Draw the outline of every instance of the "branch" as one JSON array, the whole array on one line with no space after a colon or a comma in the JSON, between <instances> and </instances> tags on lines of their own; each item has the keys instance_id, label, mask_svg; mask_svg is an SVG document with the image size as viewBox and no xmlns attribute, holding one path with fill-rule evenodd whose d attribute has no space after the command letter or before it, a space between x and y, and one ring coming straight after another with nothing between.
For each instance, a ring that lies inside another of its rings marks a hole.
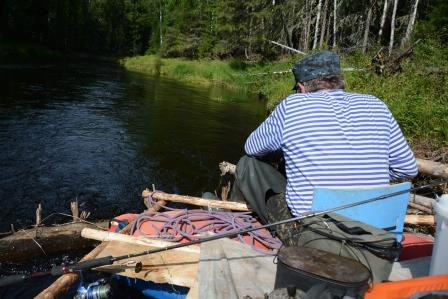
<instances>
[{"instance_id":1,"label":"branch","mask_svg":"<svg viewBox=\"0 0 448 299\"><path fill-rule=\"evenodd\" d=\"M283 45L277 42L270 40L268 40L269 42L273 44L281 47L292 51L303 55L307 55L306 53L285 45Z\"/></svg>"}]
</instances>

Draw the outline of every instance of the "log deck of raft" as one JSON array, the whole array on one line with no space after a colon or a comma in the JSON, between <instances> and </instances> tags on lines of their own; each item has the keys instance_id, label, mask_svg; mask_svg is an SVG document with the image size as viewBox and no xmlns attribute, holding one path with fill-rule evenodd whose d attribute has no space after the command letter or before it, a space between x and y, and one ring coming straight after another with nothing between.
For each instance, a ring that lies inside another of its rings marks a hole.
<instances>
[{"instance_id":1,"label":"log deck of raft","mask_svg":"<svg viewBox=\"0 0 448 299\"><path fill-rule=\"evenodd\" d=\"M5 261L18 261L30 258L35 256L70 250L76 250L91 247L98 241L91 240L87 240L81 237L81 231L85 228L95 228L102 227L107 230L108 224L107 220L94 224L90 224L79 222L56 226L48 227L37 226L33 229L16 232L7 237L0 239L0 262ZM142 197L153 196L151 197L163 206L168 202L175 202L211 208L218 208L236 211L250 211L250 208L245 203L207 199L191 196L187 196L175 194L170 194L146 189L142 193ZM406 215L405 223L413 225L435 225L434 215L428 213L432 211L433 199L417 195L411 195L409 207L419 212L419 215ZM63 290L70 288L79 278L76 273L70 273L62 276L52 285L38 296L38 298L56 298L63 294ZM417 159L420 174L422 174L434 177L444 178L448 178L448 166L443 164L427 160ZM83 260L87 260L96 257L98 252L107 246L108 240L100 244L96 249L84 257ZM132 223L129 223L120 233L127 234ZM161 207L153 206L151 210L157 210Z\"/></svg>"}]
</instances>

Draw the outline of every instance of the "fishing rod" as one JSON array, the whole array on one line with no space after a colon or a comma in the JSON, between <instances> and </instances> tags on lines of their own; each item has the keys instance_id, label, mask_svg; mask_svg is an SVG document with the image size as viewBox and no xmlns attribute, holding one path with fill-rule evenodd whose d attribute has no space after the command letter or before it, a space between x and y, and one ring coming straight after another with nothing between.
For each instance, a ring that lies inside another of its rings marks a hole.
<instances>
[{"instance_id":1,"label":"fishing rod","mask_svg":"<svg viewBox=\"0 0 448 299\"><path fill-rule=\"evenodd\" d=\"M299 216L260 226L240 229L235 231L222 234L218 234L210 237L194 240L186 243L182 243L155 249L148 250L136 253L128 254L114 257L110 256L79 262L72 265L66 265L56 266L47 272L37 272L29 275L23 274L11 275L0 279L0 287L18 283L30 278L47 275L57 276L78 271L86 270L102 266L110 265L117 261L166 251L188 246L207 242L223 238L236 236L242 234L265 228L270 228L279 225L314 217L333 212L373 202L385 199L407 193L419 191L443 184L448 183L448 180L440 180L423 186L412 188L383 195L353 203L347 204L329 209L311 212L307 212Z\"/></svg>"}]
</instances>

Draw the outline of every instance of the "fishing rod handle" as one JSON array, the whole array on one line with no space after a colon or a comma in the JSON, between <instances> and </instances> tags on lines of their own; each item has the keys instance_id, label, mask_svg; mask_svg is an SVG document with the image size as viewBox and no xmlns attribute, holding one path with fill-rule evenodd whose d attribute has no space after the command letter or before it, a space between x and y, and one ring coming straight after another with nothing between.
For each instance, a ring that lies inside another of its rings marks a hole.
<instances>
[{"instance_id":1,"label":"fishing rod handle","mask_svg":"<svg viewBox=\"0 0 448 299\"><path fill-rule=\"evenodd\" d=\"M68 265L56 266L51 269L51 273L52 275L56 276L77 271L86 270L102 266L109 265L113 264L114 260L115 259L111 256L105 256L107 257L98 258L90 260L82 261L72 265Z\"/></svg>"},{"instance_id":2,"label":"fishing rod handle","mask_svg":"<svg viewBox=\"0 0 448 299\"><path fill-rule=\"evenodd\" d=\"M21 282L22 282L30 276L23 274L18 274L16 275L12 275L1 278L0 279L0 287L3 287Z\"/></svg>"}]
</instances>

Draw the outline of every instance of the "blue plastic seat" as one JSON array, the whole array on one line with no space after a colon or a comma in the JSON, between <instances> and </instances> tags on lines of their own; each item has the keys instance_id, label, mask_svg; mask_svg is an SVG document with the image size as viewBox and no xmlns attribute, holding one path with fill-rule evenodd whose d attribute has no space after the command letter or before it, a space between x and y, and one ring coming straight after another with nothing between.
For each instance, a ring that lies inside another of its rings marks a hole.
<instances>
[{"instance_id":1,"label":"blue plastic seat","mask_svg":"<svg viewBox=\"0 0 448 299\"><path fill-rule=\"evenodd\" d=\"M337 211L336 213L368 224L395 233L398 242L402 242L404 222L410 193L409 192L384 199ZM412 185L408 182L380 187L358 188L345 188L341 189L337 188L314 188L312 210L316 211L329 209L360 201L369 199L409 189Z\"/></svg>"}]
</instances>

